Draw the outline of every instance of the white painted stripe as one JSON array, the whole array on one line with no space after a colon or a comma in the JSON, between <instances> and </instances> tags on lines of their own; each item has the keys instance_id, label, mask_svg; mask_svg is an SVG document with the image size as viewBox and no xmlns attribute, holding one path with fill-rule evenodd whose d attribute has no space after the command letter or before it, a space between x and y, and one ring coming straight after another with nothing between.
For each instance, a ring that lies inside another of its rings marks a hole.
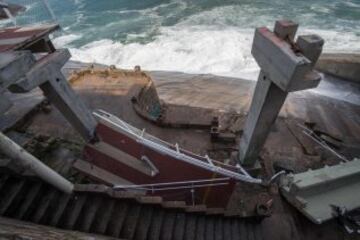
<instances>
[{"instance_id":1,"label":"white painted stripe","mask_svg":"<svg viewBox=\"0 0 360 240\"><path fill-rule=\"evenodd\" d=\"M94 165L88 162L82 160L78 160L74 163L73 167L78 170L96 178L96 179L100 179L105 182L109 184L115 185L122 184L134 184L124 179Z\"/></svg>"},{"instance_id":2,"label":"white painted stripe","mask_svg":"<svg viewBox=\"0 0 360 240\"><path fill-rule=\"evenodd\" d=\"M90 147L112 158L117 161L130 167L146 175L151 176L152 176L152 169L144 162L112 146L111 145L101 141L93 145L88 144L90 145L87 146Z\"/></svg>"}]
</instances>

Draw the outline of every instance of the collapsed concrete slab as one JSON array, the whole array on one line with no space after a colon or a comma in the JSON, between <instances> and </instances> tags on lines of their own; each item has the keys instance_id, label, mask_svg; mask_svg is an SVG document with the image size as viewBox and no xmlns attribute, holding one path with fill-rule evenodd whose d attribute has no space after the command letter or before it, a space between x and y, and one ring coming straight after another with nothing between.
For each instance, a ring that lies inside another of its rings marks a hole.
<instances>
[{"instance_id":1,"label":"collapsed concrete slab","mask_svg":"<svg viewBox=\"0 0 360 240\"><path fill-rule=\"evenodd\" d=\"M283 196L294 206L313 222L319 224L320 224L337 216L336 208L345 209L346 211L350 211L360 207L360 159L357 159L330 167L326 167L316 170L311 170L301 173L287 176L284 180L284 184L281 189Z\"/></svg>"},{"instance_id":2,"label":"collapsed concrete slab","mask_svg":"<svg viewBox=\"0 0 360 240\"><path fill-rule=\"evenodd\" d=\"M360 83L360 54L352 53L323 53L320 58L316 65L316 68L321 71L330 74L350 81Z\"/></svg>"}]
</instances>

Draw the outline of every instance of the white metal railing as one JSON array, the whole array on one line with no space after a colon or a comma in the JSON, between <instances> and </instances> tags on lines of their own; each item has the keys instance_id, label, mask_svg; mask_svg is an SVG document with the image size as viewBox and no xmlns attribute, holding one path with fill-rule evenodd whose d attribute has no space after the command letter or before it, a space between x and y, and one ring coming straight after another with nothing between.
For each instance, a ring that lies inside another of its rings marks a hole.
<instances>
[{"instance_id":1,"label":"white metal railing","mask_svg":"<svg viewBox=\"0 0 360 240\"><path fill-rule=\"evenodd\" d=\"M160 183L150 184L128 185L116 185L111 189L118 190L148 191L155 195L156 192L174 190L190 190L192 205L195 205L196 200L196 194L195 190L199 188L210 187L221 186L228 185L230 178L213 178L215 179L210 179L183 181L172 182ZM178 192L178 194L183 194L183 192Z\"/></svg>"},{"instance_id":2,"label":"white metal railing","mask_svg":"<svg viewBox=\"0 0 360 240\"><path fill-rule=\"evenodd\" d=\"M139 190L143 190L150 191L153 193L159 191L175 190L184 189L191 189L207 187L214 186L228 185L229 183L230 178L215 178L213 179L196 180L182 181L169 182L161 183L148 184L128 185L117 185L113 186L113 189L116 190L124 189L128 190L132 189Z\"/></svg>"},{"instance_id":3,"label":"white metal railing","mask_svg":"<svg viewBox=\"0 0 360 240\"><path fill-rule=\"evenodd\" d=\"M326 150L327 150L344 162L348 162L349 160L344 156L337 152L332 148L319 136L312 130L303 125L299 124L297 124L302 130L303 134L304 134L310 138Z\"/></svg>"},{"instance_id":4,"label":"white metal railing","mask_svg":"<svg viewBox=\"0 0 360 240\"><path fill-rule=\"evenodd\" d=\"M93 113L96 117L106 122L115 126L135 138L137 142L154 150L161 153L175 158L181 161L183 161L210 171L216 173L238 180L250 183L260 184L264 183L262 179L255 178L248 174L246 170L242 168L239 164L236 166L232 166L234 170L230 170L214 164L214 163L218 164L218 161L213 160L208 157L197 156L200 158L208 160L203 161L199 159L183 153L176 145L171 147L175 149L169 148L170 144L168 143L163 144L159 141L154 141L155 137L151 140L147 139L145 133L118 118L117 117L102 110L99 110ZM240 171L241 172L235 171L235 169ZM198 156L193 154L191 155Z\"/></svg>"}]
</instances>

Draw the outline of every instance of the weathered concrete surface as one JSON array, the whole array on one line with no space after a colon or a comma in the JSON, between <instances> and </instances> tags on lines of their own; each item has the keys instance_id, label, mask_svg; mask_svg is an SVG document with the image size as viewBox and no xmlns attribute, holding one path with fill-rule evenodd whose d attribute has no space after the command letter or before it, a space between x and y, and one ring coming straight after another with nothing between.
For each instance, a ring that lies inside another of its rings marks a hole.
<instances>
[{"instance_id":1,"label":"weathered concrete surface","mask_svg":"<svg viewBox=\"0 0 360 240\"><path fill-rule=\"evenodd\" d=\"M317 69L326 73L334 75L340 78L359 83L360 81L360 53L325 53L321 55L321 56L316 66Z\"/></svg>"},{"instance_id":2,"label":"weathered concrete surface","mask_svg":"<svg viewBox=\"0 0 360 240\"><path fill-rule=\"evenodd\" d=\"M8 98L13 104L11 108L4 113L0 115L0 131L6 131L17 125L17 124L22 125L25 119L28 124L31 120L31 114L41 109L41 104L45 99L40 89L35 90L24 94L14 94L7 91L2 93L4 97Z\"/></svg>"},{"instance_id":3,"label":"weathered concrete surface","mask_svg":"<svg viewBox=\"0 0 360 240\"><path fill-rule=\"evenodd\" d=\"M24 76L26 72L30 70L31 66L35 63L35 59L30 51L20 51L16 52L10 52L0 53L0 87L5 89L11 84L12 84Z\"/></svg>"},{"instance_id":4,"label":"weathered concrete surface","mask_svg":"<svg viewBox=\"0 0 360 240\"><path fill-rule=\"evenodd\" d=\"M40 87L44 94L59 110L63 115L74 127L87 142L94 138L94 131L96 122L88 108L84 104L81 99L77 96L69 85L67 80L62 74L61 69L66 62L70 57L70 52L66 49L62 50L57 50L36 61L35 58L30 51L9 52L1 53L0 70L0 92L4 92L7 88L14 93L23 93L31 91L35 88Z\"/></svg>"},{"instance_id":5,"label":"weathered concrete surface","mask_svg":"<svg viewBox=\"0 0 360 240\"><path fill-rule=\"evenodd\" d=\"M303 91L290 95L282 109L265 145L262 156L290 163L295 166L296 171L302 171L311 166L318 167L325 161L336 162L336 159L303 134L297 123L311 122L315 124L315 129L337 137L342 140L338 144L340 152L348 152L349 156L356 157L356 153L360 153L360 118L359 120L360 106L351 100L358 94L356 90L358 85L332 79L331 81L325 80L316 91ZM197 108L212 109L222 112L234 112L233 118L223 124L223 128L228 129L239 136L242 130L256 82L210 75L196 75L179 73L157 72L149 72L156 85L160 99L166 103ZM212 151L217 145L210 142L209 130L203 129L189 129L161 128L139 117L134 111L131 104L131 98L141 89L141 82L130 76L126 76L114 78L110 76L102 78L87 75L72 83L73 87L91 109L103 109L120 117L140 129L145 128L147 132L172 143L178 143L186 149L203 155ZM79 140L78 135L54 108L49 114L42 112L35 115L28 131L70 139ZM196 117L196 113L190 111L185 117L191 118ZM354 91L352 95L348 95L350 90ZM230 156L224 155L225 159ZM59 126L63 126L60 130Z\"/></svg>"},{"instance_id":6,"label":"weathered concrete surface","mask_svg":"<svg viewBox=\"0 0 360 240\"><path fill-rule=\"evenodd\" d=\"M359 94L357 84L330 78L321 83L316 92L312 90L295 93L289 96L276 121L265 144L261 157L270 160L264 167L264 175L273 173L273 164L291 169L298 173L310 168L318 168L326 164L336 164L339 160L303 134L297 124L308 122L314 124L314 129L321 135L328 134L341 140L332 140L338 152L345 155L349 158L360 155L360 107L355 97ZM239 136L242 130L256 82L239 79L209 75L202 75L162 72L149 72L155 83L161 100L170 104L234 113L233 118L224 123L223 127L231 130ZM177 143L186 149L202 154L216 152L219 160L225 160L230 157L226 154L220 155L221 150L217 144L211 143L209 131L205 129L161 128L139 117L134 111L131 104L131 99L142 86L138 79L130 76L115 77L109 76L98 77L84 75L71 85L91 109L101 108L118 116L139 128L145 128L147 132L172 143ZM45 142L41 138L49 135L63 139L77 146L81 148L82 144L79 136L55 108L45 108L51 111L40 111L33 115L30 121L25 121L22 129L29 135L36 133L40 138L33 145L35 152L39 142ZM270 232L280 233L277 240L294 234L288 226L292 217L298 218L297 213L277 208L273 218L266 219L264 223ZM253 208L253 197L262 192L267 196L267 191L239 184L231 204L235 212ZM315 239L319 238L328 239L329 235L336 239L343 234L334 227L334 223L314 228L311 222L302 222L301 233L306 237L302 239ZM49 165L62 171L68 171L70 162L64 165L62 159L68 159L72 161L73 157L62 152L69 152L69 147L61 149L60 154L55 145L52 151L44 157ZM76 70L80 67L88 67L90 64L70 63L64 71ZM196 112L189 112L188 118L196 117ZM284 223L275 230L274 223Z\"/></svg>"},{"instance_id":7,"label":"weathered concrete surface","mask_svg":"<svg viewBox=\"0 0 360 240\"><path fill-rule=\"evenodd\" d=\"M93 239L104 240L119 239L93 234L87 234L75 231L68 231L51 227L44 226L16 220L0 217L0 240L28 240L32 239L41 240L68 240L72 239L81 240L91 240Z\"/></svg>"},{"instance_id":8,"label":"weathered concrete surface","mask_svg":"<svg viewBox=\"0 0 360 240\"><path fill-rule=\"evenodd\" d=\"M248 166L252 167L256 162L261 149L266 141L268 134L278 115L280 110L284 103L288 94L281 89L269 79L264 78L265 74L261 70L254 93L252 103L249 110L240 143L239 148L239 158L242 164Z\"/></svg>"},{"instance_id":9,"label":"weathered concrete surface","mask_svg":"<svg viewBox=\"0 0 360 240\"><path fill-rule=\"evenodd\" d=\"M282 186L282 192L286 199L312 221L315 223L320 224L334 217L334 207L339 207L344 208L348 211L351 211L360 207L360 159L356 159L351 161L333 166L316 170L312 170L302 173L296 174L292 176L288 176L288 182Z\"/></svg>"},{"instance_id":10,"label":"weathered concrete surface","mask_svg":"<svg viewBox=\"0 0 360 240\"><path fill-rule=\"evenodd\" d=\"M322 149L301 133L296 125L297 122L314 122L317 129L338 137L342 140L340 152L350 150L352 156L358 152L360 131L359 111L360 106L356 104L360 94L358 85L333 78L326 77L316 90L298 92L290 95L282 108L278 119L270 134L263 151L266 155L289 162L297 161L306 162L311 165L318 166ZM175 105L207 110L215 109L219 112L233 112L233 117L223 127L239 135L243 127L245 118L249 108L252 95L256 82L232 78L209 75L202 75L162 72L149 72L155 83L160 99L166 103ZM141 86L136 84L137 80L128 76L115 78L111 77L99 78L84 76L76 83L72 83L75 90L91 109L101 108L118 116L139 128L145 128L147 132L173 143L177 143L189 150L202 154L208 153L212 149L218 147L210 142L209 131L205 130L189 129L161 128L139 117L134 111L131 104L131 98L137 93ZM27 118L26 125L28 131L81 142L79 136L54 108L44 106L46 110ZM0 126L3 127L5 121L10 125L15 122L10 120L23 117L25 112L29 112L42 97L40 92L31 92L27 95L12 94L15 105L6 116L0 116ZM71 62L64 70L64 73L90 65ZM197 111L184 112L183 119L197 117ZM305 144L308 152L317 156L315 161L312 155L304 155L303 144ZM306 169L303 164L298 163L296 169ZM292 132L287 128L289 124Z\"/></svg>"}]
</instances>

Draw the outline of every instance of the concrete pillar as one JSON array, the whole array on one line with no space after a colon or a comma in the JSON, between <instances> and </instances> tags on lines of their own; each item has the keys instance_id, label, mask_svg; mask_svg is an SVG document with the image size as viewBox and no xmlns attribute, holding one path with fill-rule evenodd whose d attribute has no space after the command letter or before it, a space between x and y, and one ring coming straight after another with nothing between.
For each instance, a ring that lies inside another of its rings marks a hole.
<instances>
[{"instance_id":1,"label":"concrete pillar","mask_svg":"<svg viewBox=\"0 0 360 240\"><path fill-rule=\"evenodd\" d=\"M286 98L288 93L283 91L267 77L265 73L261 71L259 75L258 81L254 92L252 104L251 104L241 139L239 151L239 156L243 165L253 165L257 159L259 153L266 140L266 137L269 133Z\"/></svg>"},{"instance_id":2,"label":"concrete pillar","mask_svg":"<svg viewBox=\"0 0 360 240\"><path fill-rule=\"evenodd\" d=\"M94 137L94 133L96 125L96 121L89 110L77 94L73 90L69 84L66 78L62 75L60 71L55 71L48 81L40 85L40 87L44 93L44 94L51 102L62 114L70 123L81 135L85 140L89 141Z\"/></svg>"},{"instance_id":3,"label":"concrete pillar","mask_svg":"<svg viewBox=\"0 0 360 240\"><path fill-rule=\"evenodd\" d=\"M319 84L321 77L317 72L313 71L314 66L321 53L324 41L318 35L299 36L296 44L294 40L298 25L290 21L283 20L275 22L274 33L264 27L256 29L252 50L253 55L261 69L243 132L239 148L239 159L242 164L246 166L252 167L255 163L262 148L289 92L302 90L315 87Z\"/></svg>"},{"instance_id":4,"label":"concrete pillar","mask_svg":"<svg viewBox=\"0 0 360 240\"><path fill-rule=\"evenodd\" d=\"M94 138L94 132L97 123L90 110L85 105L78 95L72 89L64 75L62 74L61 69L66 62L70 57L70 52L66 49L61 49L44 56L41 60L36 61L33 55L30 51L19 51L4 53L0 53L0 89L7 89L15 93L21 93L28 92L37 87L41 88L46 96L87 142ZM0 104L0 113L4 111L9 107L9 103L4 100ZM4 97L0 90L0 96Z\"/></svg>"}]
</instances>

